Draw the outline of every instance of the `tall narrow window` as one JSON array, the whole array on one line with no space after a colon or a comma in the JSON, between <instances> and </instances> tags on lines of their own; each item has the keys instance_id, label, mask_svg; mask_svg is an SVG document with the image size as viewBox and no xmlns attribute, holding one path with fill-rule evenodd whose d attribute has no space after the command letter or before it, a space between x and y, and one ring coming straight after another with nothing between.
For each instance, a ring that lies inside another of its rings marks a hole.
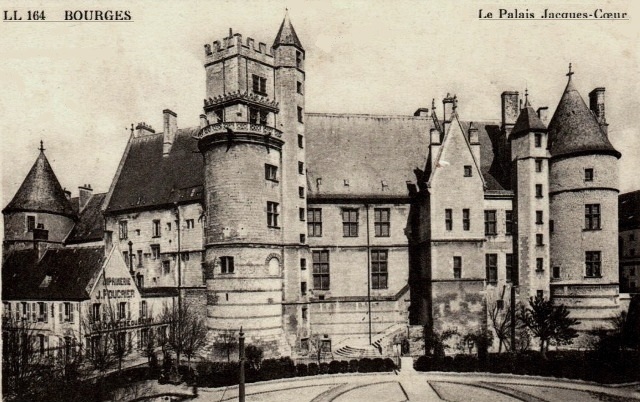
<instances>
[{"instance_id":1,"label":"tall narrow window","mask_svg":"<svg viewBox=\"0 0 640 402\"><path fill-rule=\"evenodd\" d=\"M544 271L544 259L542 258L536 258L536 270L537 272L541 272Z\"/></svg>"},{"instance_id":2,"label":"tall narrow window","mask_svg":"<svg viewBox=\"0 0 640 402\"><path fill-rule=\"evenodd\" d=\"M230 256L221 256L220 259L220 264L221 270L220 272L224 274L229 273L234 273L234 257Z\"/></svg>"},{"instance_id":3,"label":"tall narrow window","mask_svg":"<svg viewBox=\"0 0 640 402\"><path fill-rule=\"evenodd\" d=\"M306 258L301 258L300 261L300 269L302 270L306 270L307 268L307 262Z\"/></svg>"},{"instance_id":4,"label":"tall narrow window","mask_svg":"<svg viewBox=\"0 0 640 402\"><path fill-rule=\"evenodd\" d=\"M28 215L26 218L26 224L27 230L28 232L32 232L36 227L36 217L32 215Z\"/></svg>"},{"instance_id":5,"label":"tall narrow window","mask_svg":"<svg viewBox=\"0 0 640 402\"><path fill-rule=\"evenodd\" d=\"M470 210L468 209L463 209L463 230L465 231L469 231L470 229Z\"/></svg>"},{"instance_id":6,"label":"tall narrow window","mask_svg":"<svg viewBox=\"0 0 640 402\"><path fill-rule=\"evenodd\" d=\"M487 282L492 283L497 283L497 254L486 254L486 278Z\"/></svg>"},{"instance_id":7,"label":"tall narrow window","mask_svg":"<svg viewBox=\"0 0 640 402\"><path fill-rule=\"evenodd\" d=\"M587 251L585 254L585 260L586 270L585 275L588 277L601 277L601 251Z\"/></svg>"},{"instance_id":8,"label":"tall narrow window","mask_svg":"<svg viewBox=\"0 0 640 402\"><path fill-rule=\"evenodd\" d=\"M390 209L386 208L374 208L374 228L376 237L390 237Z\"/></svg>"},{"instance_id":9,"label":"tall narrow window","mask_svg":"<svg viewBox=\"0 0 640 402\"><path fill-rule=\"evenodd\" d=\"M92 320L95 322L99 322L101 319L101 304L99 303L94 303L92 306Z\"/></svg>"},{"instance_id":10,"label":"tall narrow window","mask_svg":"<svg viewBox=\"0 0 640 402\"><path fill-rule=\"evenodd\" d=\"M514 271L513 262L513 254L509 253L507 254L506 255L506 281L508 282L512 282L514 274L513 269Z\"/></svg>"},{"instance_id":11,"label":"tall narrow window","mask_svg":"<svg viewBox=\"0 0 640 402\"><path fill-rule=\"evenodd\" d=\"M322 237L322 208L307 208L307 225L308 235L311 237Z\"/></svg>"},{"instance_id":12,"label":"tall narrow window","mask_svg":"<svg viewBox=\"0 0 640 402\"><path fill-rule=\"evenodd\" d=\"M300 161L298 163L298 173L302 175L304 174L304 163Z\"/></svg>"},{"instance_id":13,"label":"tall narrow window","mask_svg":"<svg viewBox=\"0 0 640 402\"><path fill-rule=\"evenodd\" d=\"M543 166L543 160L541 159L536 159L535 162L535 171L538 172L542 172Z\"/></svg>"},{"instance_id":14,"label":"tall narrow window","mask_svg":"<svg viewBox=\"0 0 640 402\"><path fill-rule=\"evenodd\" d=\"M600 209L600 204L585 204L585 229L590 230L596 230L601 228Z\"/></svg>"},{"instance_id":15,"label":"tall narrow window","mask_svg":"<svg viewBox=\"0 0 640 402\"><path fill-rule=\"evenodd\" d=\"M298 81L296 86L297 92L298 94L302 94L303 93L302 90L302 83Z\"/></svg>"},{"instance_id":16,"label":"tall narrow window","mask_svg":"<svg viewBox=\"0 0 640 402\"><path fill-rule=\"evenodd\" d=\"M303 123L303 109L301 107L297 107L297 113L298 121L301 123Z\"/></svg>"},{"instance_id":17,"label":"tall narrow window","mask_svg":"<svg viewBox=\"0 0 640 402\"><path fill-rule=\"evenodd\" d=\"M296 67L301 68L302 60L302 53L300 51L296 51Z\"/></svg>"},{"instance_id":18,"label":"tall narrow window","mask_svg":"<svg viewBox=\"0 0 640 402\"><path fill-rule=\"evenodd\" d=\"M542 198L543 196L543 188L542 184L536 184L535 186L535 190L536 198Z\"/></svg>"},{"instance_id":19,"label":"tall narrow window","mask_svg":"<svg viewBox=\"0 0 640 402\"><path fill-rule=\"evenodd\" d=\"M272 181L277 182L277 170L278 170L277 166L276 166L269 164L265 164L265 179L268 180Z\"/></svg>"},{"instance_id":20,"label":"tall narrow window","mask_svg":"<svg viewBox=\"0 0 640 402\"><path fill-rule=\"evenodd\" d=\"M154 259L159 259L160 257L160 245L156 244L152 244L154 245L150 245L151 252L153 260Z\"/></svg>"},{"instance_id":21,"label":"tall narrow window","mask_svg":"<svg viewBox=\"0 0 640 402\"><path fill-rule=\"evenodd\" d=\"M267 226L270 227L277 228L278 226L279 208L279 204L274 202L267 202Z\"/></svg>"},{"instance_id":22,"label":"tall narrow window","mask_svg":"<svg viewBox=\"0 0 640 402\"><path fill-rule=\"evenodd\" d=\"M539 246L543 246L543 234L536 234L536 245Z\"/></svg>"},{"instance_id":23,"label":"tall narrow window","mask_svg":"<svg viewBox=\"0 0 640 402\"><path fill-rule=\"evenodd\" d=\"M539 210L537 210L536 213L536 221L535 223L539 225L543 224L543 211Z\"/></svg>"},{"instance_id":24,"label":"tall narrow window","mask_svg":"<svg viewBox=\"0 0 640 402\"><path fill-rule=\"evenodd\" d=\"M453 259L453 275L455 279L459 279L461 278L462 264L462 257L458 256L454 256Z\"/></svg>"},{"instance_id":25,"label":"tall narrow window","mask_svg":"<svg viewBox=\"0 0 640 402\"><path fill-rule=\"evenodd\" d=\"M249 111L249 122L252 124L258 124L259 117L259 113L258 109L252 108L250 108Z\"/></svg>"},{"instance_id":26,"label":"tall narrow window","mask_svg":"<svg viewBox=\"0 0 640 402\"><path fill-rule=\"evenodd\" d=\"M560 277L560 267L558 266L554 266L553 269L553 278L555 279L559 279Z\"/></svg>"},{"instance_id":27,"label":"tall narrow window","mask_svg":"<svg viewBox=\"0 0 640 402\"><path fill-rule=\"evenodd\" d=\"M496 210L486 210L484 211L485 219L485 235L497 235L497 231Z\"/></svg>"},{"instance_id":28,"label":"tall narrow window","mask_svg":"<svg viewBox=\"0 0 640 402\"><path fill-rule=\"evenodd\" d=\"M346 208L342 210L343 228L343 237L358 237L358 210L356 209Z\"/></svg>"},{"instance_id":29,"label":"tall narrow window","mask_svg":"<svg viewBox=\"0 0 640 402\"><path fill-rule=\"evenodd\" d=\"M452 230L452 221L453 223L452 216L452 209L445 209L445 230L450 231Z\"/></svg>"},{"instance_id":30,"label":"tall narrow window","mask_svg":"<svg viewBox=\"0 0 640 402\"><path fill-rule=\"evenodd\" d=\"M119 238L120 240L124 240L128 238L128 224L126 220L124 220L119 222Z\"/></svg>"},{"instance_id":31,"label":"tall narrow window","mask_svg":"<svg viewBox=\"0 0 640 402\"><path fill-rule=\"evenodd\" d=\"M169 260L166 260L162 261L162 271L163 275L170 275L171 273L171 263Z\"/></svg>"},{"instance_id":32,"label":"tall narrow window","mask_svg":"<svg viewBox=\"0 0 640 402\"><path fill-rule=\"evenodd\" d=\"M161 229L160 220L153 220L152 225L152 237L160 237L161 235Z\"/></svg>"},{"instance_id":33,"label":"tall narrow window","mask_svg":"<svg viewBox=\"0 0 640 402\"><path fill-rule=\"evenodd\" d=\"M305 209L303 208L299 208L299 220L304 222L306 218L305 213Z\"/></svg>"},{"instance_id":34,"label":"tall narrow window","mask_svg":"<svg viewBox=\"0 0 640 402\"><path fill-rule=\"evenodd\" d=\"M303 282L305 281L301 282L301 296L306 296L307 292L307 282Z\"/></svg>"},{"instance_id":35,"label":"tall narrow window","mask_svg":"<svg viewBox=\"0 0 640 402\"><path fill-rule=\"evenodd\" d=\"M508 235L512 235L513 233L513 211L511 210L506 210L505 213L505 234Z\"/></svg>"},{"instance_id":36,"label":"tall narrow window","mask_svg":"<svg viewBox=\"0 0 640 402\"><path fill-rule=\"evenodd\" d=\"M299 134L298 135L298 147L302 149L303 147L304 149L304 139L303 135Z\"/></svg>"},{"instance_id":37,"label":"tall narrow window","mask_svg":"<svg viewBox=\"0 0 640 402\"><path fill-rule=\"evenodd\" d=\"M253 74L252 77L252 88L254 93L262 95L266 95L266 78Z\"/></svg>"},{"instance_id":38,"label":"tall narrow window","mask_svg":"<svg viewBox=\"0 0 640 402\"><path fill-rule=\"evenodd\" d=\"M329 290L330 286L329 261L329 250L322 250L318 251L312 251L313 267L313 279L314 289L321 290Z\"/></svg>"},{"instance_id":39,"label":"tall narrow window","mask_svg":"<svg viewBox=\"0 0 640 402\"><path fill-rule=\"evenodd\" d=\"M372 289L386 289L388 286L388 250L371 250L371 283Z\"/></svg>"},{"instance_id":40,"label":"tall narrow window","mask_svg":"<svg viewBox=\"0 0 640 402\"><path fill-rule=\"evenodd\" d=\"M299 187L299 198L304 198L305 194L304 187Z\"/></svg>"},{"instance_id":41,"label":"tall narrow window","mask_svg":"<svg viewBox=\"0 0 640 402\"><path fill-rule=\"evenodd\" d=\"M464 168L464 177L471 177L472 175L472 166L470 165L465 165Z\"/></svg>"},{"instance_id":42,"label":"tall narrow window","mask_svg":"<svg viewBox=\"0 0 640 402\"><path fill-rule=\"evenodd\" d=\"M542 147L542 134L540 133L535 133L534 135L535 147L538 148Z\"/></svg>"}]
</instances>

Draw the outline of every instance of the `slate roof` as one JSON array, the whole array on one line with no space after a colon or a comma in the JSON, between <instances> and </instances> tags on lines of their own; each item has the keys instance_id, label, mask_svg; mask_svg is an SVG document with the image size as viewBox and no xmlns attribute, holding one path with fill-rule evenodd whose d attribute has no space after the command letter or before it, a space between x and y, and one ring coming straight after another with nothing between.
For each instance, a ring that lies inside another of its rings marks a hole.
<instances>
[{"instance_id":1,"label":"slate roof","mask_svg":"<svg viewBox=\"0 0 640 402\"><path fill-rule=\"evenodd\" d=\"M79 213L77 222L65 241L66 244L75 244L102 240L104 233L104 221L101 208L107 193L101 193L92 195L84 209ZM71 199L74 210L79 210L79 198L75 197Z\"/></svg>"},{"instance_id":2,"label":"slate roof","mask_svg":"<svg viewBox=\"0 0 640 402\"><path fill-rule=\"evenodd\" d=\"M124 158L124 164L119 175L109 202L105 209L105 213L114 213L120 211L150 207L166 206L174 203L191 202L203 200L202 188L204 175L204 168L203 159L197 148L197 141L191 137L196 134L199 128L178 129L169 156L163 157L163 133L151 134L132 139L128 153Z\"/></svg>"},{"instance_id":3,"label":"slate roof","mask_svg":"<svg viewBox=\"0 0 640 402\"><path fill-rule=\"evenodd\" d=\"M406 181L416 182L414 169L425 169L429 148L429 134L433 124L431 118L408 116L395 116L307 113L305 123L306 134L308 195L309 199L334 198L387 198L408 197ZM499 161L495 156L500 148L499 128L496 122L473 122L477 128L481 147L481 169L489 191L498 191L503 192L509 190L509 173L502 170ZM461 122L466 134L471 122ZM318 179L322 180L318 188ZM348 179L348 187L344 182Z\"/></svg>"},{"instance_id":4,"label":"slate roof","mask_svg":"<svg viewBox=\"0 0 640 402\"><path fill-rule=\"evenodd\" d=\"M532 131L546 131L547 128L538 116L536 112L531 105L527 102L525 106L520 112L520 113L512 130L512 136L516 136L520 134Z\"/></svg>"},{"instance_id":5,"label":"slate roof","mask_svg":"<svg viewBox=\"0 0 640 402\"><path fill-rule=\"evenodd\" d=\"M22 183L20 187L11 201L2 212L6 214L10 212L44 212L62 215L73 218L77 217L75 213L47 159L43 151L41 151L31 169Z\"/></svg>"},{"instance_id":6,"label":"slate roof","mask_svg":"<svg viewBox=\"0 0 640 402\"><path fill-rule=\"evenodd\" d=\"M293 27L290 21L289 17L287 13L280 27L276 37L272 46L274 49L281 45L292 45L304 50Z\"/></svg>"},{"instance_id":7,"label":"slate roof","mask_svg":"<svg viewBox=\"0 0 640 402\"><path fill-rule=\"evenodd\" d=\"M106 258L103 245L97 247L48 249L39 261L37 261L37 250L24 250L11 252L5 260L2 269L2 300L83 300L88 299L92 284L97 278ZM47 286L45 279L50 276Z\"/></svg>"},{"instance_id":8,"label":"slate roof","mask_svg":"<svg viewBox=\"0 0 640 402\"><path fill-rule=\"evenodd\" d=\"M598 123L594 115L588 107L574 85L570 77L568 83L549 125L549 149L552 157L567 156L587 153L608 154L620 158L621 154L614 148Z\"/></svg>"},{"instance_id":9,"label":"slate roof","mask_svg":"<svg viewBox=\"0 0 640 402\"><path fill-rule=\"evenodd\" d=\"M640 189L635 191L619 195L618 209L619 229L620 231L636 229L640 229Z\"/></svg>"}]
</instances>

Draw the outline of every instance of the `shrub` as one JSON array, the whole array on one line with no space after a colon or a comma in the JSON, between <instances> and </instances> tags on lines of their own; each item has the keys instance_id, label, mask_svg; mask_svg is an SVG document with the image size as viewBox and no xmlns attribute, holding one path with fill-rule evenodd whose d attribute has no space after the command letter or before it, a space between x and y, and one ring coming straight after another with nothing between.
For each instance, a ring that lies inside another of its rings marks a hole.
<instances>
[{"instance_id":1,"label":"shrub","mask_svg":"<svg viewBox=\"0 0 640 402\"><path fill-rule=\"evenodd\" d=\"M373 365L373 361L369 358L364 358L359 361L359 372L363 373L367 373L375 371L375 367Z\"/></svg>"},{"instance_id":2,"label":"shrub","mask_svg":"<svg viewBox=\"0 0 640 402\"><path fill-rule=\"evenodd\" d=\"M359 368L359 361L354 359L355 360L350 360L348 363L348 368L349 366L348 372L353 373L354 373L358 372Z\"/></svg>"},{"instance_id":3,"label":"shrub","mask_svg":"<svg viewBox=\"0 0 640 402\"><path fill-rule=\"evenodd\" d=\"M249 367L256 370L260 370L260 366L263 359L263 350L255 345L248 345L245 349L245 357Z\"/></svg>"},{"instance_id":4,"label":"shrub","mask_svg":"<svg viewBox=\"0 0 640 402\"><path fill-rule=\"evenodd\" d=\"M385 368L384 371L392 371L396 369L397 368L395 362L390 358L385 358L384 360L384 364Z\"/></svg>"},{"instance_id":5,"label":"shrub","mask_svg":"<svg viewBox=\"0 0 640 402\"><path fill-rule=\"evenodd\" d=\"M310 376L317 375L319 370L318 365L317 363L309 363L308 368L308 373Z\"/></svg>"},{"instance_id":6,"label":"shrub","mask_svg":"<svg viewBox=\"0 0 640 402\"><path fill-rule=\"evenodd\" d=\"M417 371L429 371L433 370L433 357L425 355L423 355L418 357L414 364L414 369Z\"/></svg>"},{"instance_id":7,"label":"shrub","mask_svg":"<svg viewBox=\"0 0 640 402\"><path fill-rule=\"evenodd\" d=\"M348 373L349 371L349 362L345 361L339 361L339 372L342 373Z\"/></svg>"},{"instance_id":8,"label":"shrub","mask_svg":"<svg viewBox=\"0 0 640 402\"><path fill-rule=\"evenodd\" d=\"M306 364L302 363L296 365L296 375L300 377L309 375L308 367Z\"/></svg>"},{"instance_id":9,"label":"shrub","mask_svg":"<svg viewBox=\"0 0 640 402\"><path fill-rule=\"evenodd\" d=\"M329 364L325 362L321 362L319 366L319 374L328 374L329 372Z\"/></svg>"},{"instance_id":10,"label":"shrub","mask_svg":"<svg viewBox=\"0 0 640 402\"><path fill-rule=\"evenodd\" d=\"M372 361L372 368L373 372L382 372L387 371L386 369L386 365L383 359L381 358L374 358Z\"/></svg>"},{"instance_id":11,"label":"shrub","mask_svg":"<svg viewBox=\"0 0 640 402\"><path fill-rule=\"evenodd\" d=\"M340 372L340 362L334 360L329 363L328 373L331 374L341 373Z\"/></svg>"}]
</instances>

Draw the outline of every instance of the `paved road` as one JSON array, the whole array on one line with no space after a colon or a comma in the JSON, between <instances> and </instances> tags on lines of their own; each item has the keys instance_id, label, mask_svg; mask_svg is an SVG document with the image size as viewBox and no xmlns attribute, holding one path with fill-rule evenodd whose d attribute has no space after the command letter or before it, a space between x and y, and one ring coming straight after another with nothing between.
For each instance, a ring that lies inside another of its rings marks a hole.
<instances>
[{"instance_id":1,"label":"paved road","mask_svg":"<svg viewBox=\"0 0 640 402\"><path fill-rule=\"evenodd\" d=\"M352 375L319 376L250 384L246 386L246 402L276 402L289 401L312 402L346 402L359 401L372 402L435 401L466 402L470 401L511 402L519 401L536 402L556 401L569 402L603 402L640 401L640 393L633 387L609 387L577 382L519 376L454 374L404 372L406 373L384 373ZM195 400L204 402L223 401L237 401L238 390L236 386L222 389L201 389L198 396Z\"/></svg>"}]
</instances>

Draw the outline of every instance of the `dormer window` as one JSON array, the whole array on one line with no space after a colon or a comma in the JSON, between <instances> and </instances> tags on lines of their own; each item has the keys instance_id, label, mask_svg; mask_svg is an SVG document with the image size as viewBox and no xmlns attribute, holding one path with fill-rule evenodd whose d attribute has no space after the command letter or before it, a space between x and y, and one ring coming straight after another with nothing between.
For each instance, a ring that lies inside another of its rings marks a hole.
<instances>
[{"instance_id":1,"label":"dormer window","mask_svg":"<svg viewBox=\"0 0 640 402\"><path fill-rule=\"evenodd\" d=\"M253 92L257 94L263 95L267 95L266 90L266 78L253 74L252 76Z\"/></svg>"},{"instance_id":2,"label":"dormer window","mask_svg":"<svg viewBox=\"0 0 640 402\"><path fill-rule=\"evenodd\" d=\"M33 231L36 227L36 217L32 215L28 215L27 217L26 215L26 224L27 232L33 232Z\"/></svg>"}]
</instances>

